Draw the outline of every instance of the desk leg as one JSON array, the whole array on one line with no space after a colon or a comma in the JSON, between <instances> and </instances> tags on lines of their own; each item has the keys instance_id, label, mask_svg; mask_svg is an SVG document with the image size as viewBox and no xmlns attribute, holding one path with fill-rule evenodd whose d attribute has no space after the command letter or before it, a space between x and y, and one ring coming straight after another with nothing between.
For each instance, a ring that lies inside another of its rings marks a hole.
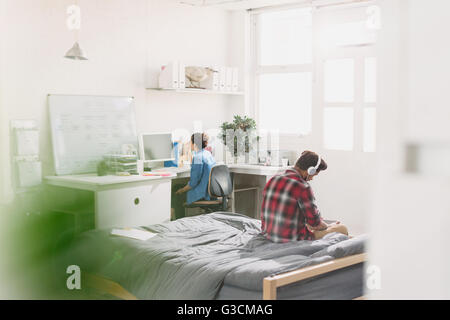
<instances>
[{"instance_id":1,"label":"desk leg","mask_svg":"<svg viewBox=\"0 0 450 320\"><path fill-rule=\"evenodd\" d=\"M235 190L234 192L236 184L235 183L235 174L233 173L232 179L233 187L231 208L231 212L235 213L236 211L236 207L235 200L236 196L235 195Z\"/></svg>"},{"instance_id":2,"label":"desk leg","mask_svg":"<svg viewBox=\"0 0 450 320\"><path fill-rule=\"evenodd\" d=\"M264 189L258 188L256 192L257 192L255 199L256 201L255 207L256 205L256 210L254 218L257 219L261 218L260 217L260 213L262 200L262 190Z\"/></svg>"},{"instance_id":3,"label":"desk leg","mask_svg":"<svg viewBox=\"0 0 450 320\"><path fill-rule=\"evenodd\" d=\"M253 218L259 219L260 214L261 200L262 202L261 193L265 185L266 177L258 175L251 174L247 174L233 173L233 188L232 211L234 212L238 211L237 208L242 209L242 204L246 208L245 213L249 216ZM244 204L242 196L240 197L236 196L241 192L247 192L253 199L245 200L246 203ZM252 209L249 208L249 201L253 201ZM238 213L244 213L243 211Z\"/></svg>"}]
</instances>

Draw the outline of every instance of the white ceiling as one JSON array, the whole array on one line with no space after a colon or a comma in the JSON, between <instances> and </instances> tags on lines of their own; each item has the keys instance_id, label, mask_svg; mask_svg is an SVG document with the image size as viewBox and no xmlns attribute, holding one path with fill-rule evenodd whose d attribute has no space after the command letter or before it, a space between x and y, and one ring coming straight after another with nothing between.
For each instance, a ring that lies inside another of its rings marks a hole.
<instances>
[{"instance_id":1,"label":"white ceiling","mask_svg":"<svg viewBox=\"0 0 450 320\"><path fill-rule=\"evenodd\" d=\"M221 8L227 10L243 10L259 8L270 6L278 5L293 4L299 3L312 2L309 0L179 0L179 2L187 5L200 6L212 6Z\"/></svg>"},{"instance_id":2,"label":"white ceiling","mask_svg":"<svg viewBox=\"0 0 450 320\"><path fill-rule=\"evenodd\" d=\"M354 3L369 2L372 0L176 0L177 2L185 5L198 6L213 7L220 8L226 10L244 10L262 8L264 7L275 6L308 3L315 6L324 6L340 4L347 3Z\"/></svg>"}]
</instances>

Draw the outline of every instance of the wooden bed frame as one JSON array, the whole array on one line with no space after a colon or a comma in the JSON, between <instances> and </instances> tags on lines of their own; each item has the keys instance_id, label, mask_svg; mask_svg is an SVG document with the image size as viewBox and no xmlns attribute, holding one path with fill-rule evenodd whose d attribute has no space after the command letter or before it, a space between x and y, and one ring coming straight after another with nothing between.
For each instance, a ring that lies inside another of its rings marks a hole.
<instances>
[{"instance_id":1,"label":"wooden bed frame","mask_svg":"<svg viewBox=\"0 0 450 320\"><path fill-rule=\"evenodd\" d=\"M275 300L277 296L277 288L280 287L316 276L361 263L366 261L366 253L353 255L337 259L316 265L310 266L273 276L270 276L263 279L263 300ZM361 299L364 297L358 297L354 299Z\"/></svg>"},{"instance_id":2,"label":"wooden bed frame","mask_svg":"<svg viewBox=\"0 0 450 320\"><path fill-rule=\"evenodd\" d=\"M310 266L273 276L270 276L263 279L263 300L275 300L277 297L277 288L293 283L301 281L316 276L361 263L366 262L366 253L348 256L316 265ZM108 294L120 299L129 300L137 300L137 298L120 285L112 280L96 275L88 274L83 275L86 285L103 293ZM364 300L363 296L357 297L353 300Z\"/></svg>"}]
</instances>

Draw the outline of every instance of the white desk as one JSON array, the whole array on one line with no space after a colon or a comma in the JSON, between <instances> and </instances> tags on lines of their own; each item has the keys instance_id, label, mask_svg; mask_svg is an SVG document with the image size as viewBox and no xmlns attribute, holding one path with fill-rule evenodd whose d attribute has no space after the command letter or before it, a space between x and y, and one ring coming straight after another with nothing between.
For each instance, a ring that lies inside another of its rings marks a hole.
<instances>
[{"instance_id":1,"label":"white desk","mask_svg":"<svg viewBox=\"0 0 450 320\"><path fill-rule=\"evenodd\" d=\"M47 185L57 188L58 194L65 199L57 199L58 195L54 197L54 209L65 208L69 205L74 213L85 211L86 206L95 214L95 228L122 227L133 227L160 223L170 220L171 196L171 179L176 178L176 174L167 177L153 176L98 176L94 174L85 175L57 176L49 176L45 178ZM75 195L77 190L85 193L81 195ZM88 199L85 201L78 201L79 198ZM93 198L88 194L93 192ZM65 188L68 192L61 192Z\"/></svg>"},{"instance_id":2,"label":"white desk","mask_svg":"<svg viewBox=\"0 0 450 320\"><path fill-rule=\"evenodd\" d=\"M288 169L293 167L267 166L260 165L242 164L230 164L228 166L231 173L244 174L263 176L267 177L271 177L275 175L283 172ZM177 179L178 178L190 177L190 166L186 166L184 167L180 167L160 168L152 171L155 172L169 172L177 175Z\"/></svg>"},{"instance_id":3,"label":"white desk","mask_svg":"<svg viewBox=\"0 0 450 320\"><path fill-rule=\"evenodd\" d=\"M231 169L229 170L234 173L254 175L264 176L269 178L277 174L279 174L284 172L288 169L293 167L268 166L261 165L241 164L233 164L227 166Z\"/></svg>"},{"instance_id":4,"label":"white desk","mask_svg":"<svg viewBox=\"0 0 450 320\"><path fill-rule=\"evenodd\" d=\"M275 175L285 172L285 171L291 167L268 166L244 164L232 164L234 165L229 165L230 171L233 175L233 195L232 208L233 212L240 212L245 213L251 217L259 219L262 202L262 192L267 182ZM253 192L255 201L249 201L247 196Z\"/></svg>"},{"instance_id":5,"label":"white desk","mask_svg":"<svg viewBox=\"0 0 450 320\"><path fill-rule=\"evenodd\" d=\"M244 164L230 164L228 166L233 176L233 191L231 204L233 212L247 213L247 215L255 218L259 218L260 209L262 201L262 191L269 179L275 175L284 172L291 167L268 166ZM178 168L162 168L153 171L160 171L169 172L177 175L177 178L188 178L190 175L190 166ZM248 197L245 196L244 192L254 192L255 202L248 201ZM254 208L249 208L251 204Z\"/></svg>"},{"instance_id":6,"label":"white desk","mask_svg":"<svg viewBox=\"0 0 450 320\"><path fill-rule=\"evenodd\" d=\"M190 166L179 168L162 168L152 171L156 172L161 171L173 173L169 177L149 176L98 176L93 174L62 176L46 176L45 181L48 186L53 188L53 196L50 204L54 209L72 213L76 216L82 214L95 215L95 228L126 227L131 227L155 224L170 220L171 196L171 180L177 178L188 178L190 174ZM290 167L276 167L242 164L229 165L230 171L233 175L232 211L246 213L250 216L258 218L262 199L262 191L266 183L272 176L283 172ZM254 204L248 200L248 195L244 192L254 192Z\"/></svg>"},{"instance_id":7,"label":"white desk","mask_svg":"<svg viewBox=\"0 0 450 320\"><path fill-rule=\"evenodd\" d=\"M188 164L187 166L179 167L168 167L162 168L152 169L152 172L165 172L174 174L176 177L177 178L189 178L190 176L190 172L191 168Z\"/></svg>"}]
</instances>

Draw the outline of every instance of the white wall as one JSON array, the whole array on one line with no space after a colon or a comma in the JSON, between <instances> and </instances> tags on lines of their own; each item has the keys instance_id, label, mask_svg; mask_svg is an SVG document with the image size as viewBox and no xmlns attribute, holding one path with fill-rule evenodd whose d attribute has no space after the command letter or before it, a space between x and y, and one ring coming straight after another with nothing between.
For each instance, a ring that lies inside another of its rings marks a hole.
<instances>
[{"instance_id":1,"label":"white wall","mask_svg":"<svg viewBox=\"0 0 450 320\"><path fill-rule=\"evenodd\" d=\"M6 30L5 8L6 0L0 0L0 64L0 206L5 199L1 196L6 193L4 191L5 187L6 167L5 161L6 157L1 155L6 149L5 143L7 139L7 132L6 120L7 116L4 102L3 101L4 96L3 91L3 85L5 77L5 73L2 70L1 66L5 65L4 64L4 49L5 45L3 40L4 38L4 30Z\"/></svg>"},{"instance_id":2,"label":"white wall","mask_svg":"<svg viewBox=\"0 0 450 320\"><path fill-rule=\"evenodd\" d=\"M3 48L0 66L3 81L0 87L1 97L1 143L0 164L5 175L0 195L2 199L11 197L9 173L9 141L8 132L9 120L25 118L38 119L41 131L40 139L41 155L44 166L44 174L52 174L53 166L46 99L47 94L127 95L136 97L137 131L168 131L180 128L192 130L194 121L199 120L203 122L203 129L219 126L222 122L230 120L233 113L243 110L244 98L216 95L191 95L149 91L144 88L154 85L160 66L172 60L178 60L190 65L239 64L234 55L230 54L230 50L234 50L230 43L236 37L231 33L238 32L232 25L232 14L222 10L178 5L177 1L155 0L79 0L82 13L82 28L79 36L81 45L90 61L72 61L62 57L73 44L74 38L66 26L66 9L71 1L47 0L1 0L4 6L2 23L8 28L1 27Z\"/></svg>"},{"instance_id":3,"label":"white wall","mask_svg":"<svg viewBox=\"0 0 450 320\"><path fill-rule=\"evenodd\" d=\"M450 136L448 128L448 83L450 44L448 37L441 36L450 26L448 15L450 4L447 0L436 0L432 2L416 0L382 0L383 26L380 51L381 55L380 72L382 79L379 125L383 128L379 137L377 186L374 193L370 227L370 264L377 266L380 271L381 288L367 292L371 297L377 299L450 299L450 256L448 248L450 237L447 227L450 222L450 205L448 198L450 191L450 178L446 176L431 176L418 173L407 173L405 169L406 157L405 150L408 143L423 145L430 143L448 147ZM433 165L442 166L442 161L438 157Z\"/></svg>"}]
</instances>

